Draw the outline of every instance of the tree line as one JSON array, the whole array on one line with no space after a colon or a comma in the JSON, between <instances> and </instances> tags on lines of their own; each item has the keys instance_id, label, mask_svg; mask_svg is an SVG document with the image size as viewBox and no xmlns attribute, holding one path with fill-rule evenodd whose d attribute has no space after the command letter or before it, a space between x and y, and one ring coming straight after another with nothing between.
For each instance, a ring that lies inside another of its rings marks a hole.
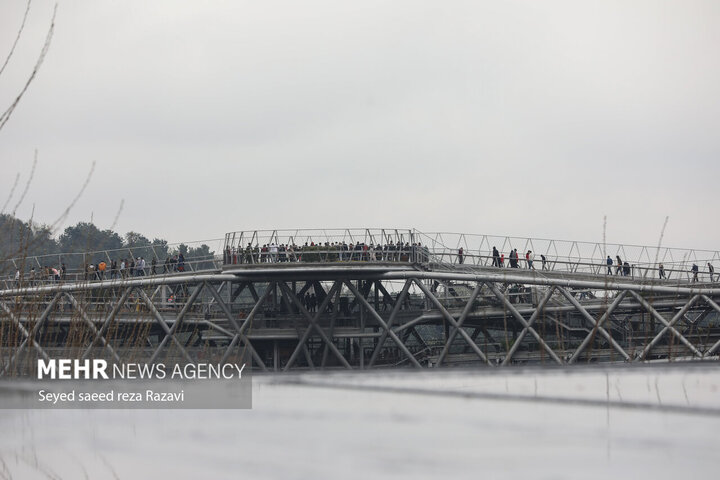
<instances>
[{"instance_id":1,"label":"tree line","mask_svg":"<svg viewBox=\"0 0 720 480\"><path fill-rule=\"evenodd\" d=\"M160 265L169 257L181 254L188 260L199 258L211 259L215 254L206 243L196 247L182 244L171 247L165 239L157 238L150 239L140 233L132 231L122 235L110 229L101 230L91 222L80 222L67 228L56 238L50 226L29 221L25 222L9 214L0 214L0 257L4 266L2 273L7 274L9 270L22 263L30 257L39 257L40 266L58 267L62 262L71 270L83 268L86 263L108 262L106 254L87 254L91 252L118 250L110 253L111 259L142 257L149 263L155 257ZM209 261L197 265L198 268L212 268L213 264ZM32 266L39 267L35 261ZM28 263L27 270L31 267Z\"/></svg>"}]
</instances>

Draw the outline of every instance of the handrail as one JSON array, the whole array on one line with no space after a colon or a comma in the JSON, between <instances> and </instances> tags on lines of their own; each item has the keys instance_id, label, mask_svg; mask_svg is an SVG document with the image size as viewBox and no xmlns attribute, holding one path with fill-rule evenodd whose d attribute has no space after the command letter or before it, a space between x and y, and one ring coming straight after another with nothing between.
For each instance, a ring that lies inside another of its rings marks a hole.
<instances>
[{"instance_id":1,"label":"handrail","mask_svg":"<svg viewBox=\"0 0 720 480\"><path fill-rule=\"evenodd\" d=\"M119 249L99 250L84 252L70 252L12 258L0 261L0 275L4 274L14 277L16 271L20 270L20 276L28 276L32 268L36 269L36 275L40 275L40 271L46 267L54 268L60 271L63 264L67 265L66 274L78 273L82 274L86 264L95 265L105 261L109 275L111 260L117 260L119 264L123 259L132 260L142 257L146 260L146 269L151 269L152 258L157 258L157 269L162 270L166 259L170 259L180 253L180 247L184 245L190 251L194 249L208 250L209 255L185 255L185 263L193 265L203 262L214 262L220 258L215 252L221 251L222 239L216 239L168 244L147 244L124 247Z\"/></svg>"},{"instance_id":2,"label":"handrail","mask_svg":"<svg viewBox=\"0 0 720 480\"><path fill-rule=\"evenodd\" d=\"M595 275L602 275L627 276L634 279L647 279L670 280L684 275L689 282L694 280L694 272L690 269L672 268L674 264L664 264L662 270L665 276L661 278L659 265L638 264L608 265L604 262L580 258L567 260L554 256L547 256L544 263L537 256L533 259L531 268L527 259L522 257L518 258L518 266L514 268L575 273L587 273ZM495 257L491 255L472 254L463 252L461 263L459 254L455 251L431 250L432 259L439 264L456 266L461 265L492 267ZM698 278L707 276L711 282L720 280L720 275L712 271L698 268ZM505 256L503 264L500 268L513 268L509 264L509 259Z\"/></svg>"},{"instance_id":3,"label":"handrail","mask_svg":"<svg viewBox=\"0 0 720 480\"><path fill-rule=\"evenodd\" d=\"M37 272L33 278L28 274L21 275L18 281L12 276L0 280L0 285L7 289L69 283L95 283L107 280L123 280L135 278L172 275L211 270L219 270L221 262L215 255L205 257L195 257L191 260L187 260L182 263L174 263L169 265L157 264L154 274L151 265L146 265L144 269L137 268L132 271L127 266L123 271L119 268L113 272L108 265L104 273L94 270L86 272L75 270L66 272L64 276L59 271L57 275ZM208 266L212 268L199 268Z\"/></svg>"},{"instance_id":4,"label":"handrail","mask_svg":"<svg viewBox=\"0 0 720 480\"><path fill-rule=\"evenodd\" d=\"M524 237L497 236L440 232L427 233L407 228L334 228L323 229L248 230L227 233L224 238L162 245L151 244L111 250L55 254L9 259L4 262L10 281L15 280L14 273L19 269L21 281L28 281L30 267L37 267L36 277L41 277L40 271L46 264L58 268L66 259L69 266L62 277L78 279L86 277L82 264L106 262L106 276L110 275L111 259L124 256L134 258L141 252L146 259L146 270L150 270L151 256L157 257L157 248L164 254L184 244L189 248L205 245L208 255L186 257L184 263L189 270L216 268L223 264L302 262L332 262L381 261L444 265L454 268L459 264L489 267L497 264L498 257L492 255L493 247L506 254L504 260L507 266L509 252L517 248L519 266L529 267L524 252L533 251L535 268L562 272L604 275L608 273L607 256L611 256L613 263L610 273L627 275L632 278L695 281L709 277L712 282L718 277L707 265L720 264L719 251L683 249L655 246L608 244ZM155 271L165 271L165 262L159 257ZM697 275L691 268L691 264L698 265ZM617 256L621 257L622 265L617 265Z\"/></svg>"}]
</instances>

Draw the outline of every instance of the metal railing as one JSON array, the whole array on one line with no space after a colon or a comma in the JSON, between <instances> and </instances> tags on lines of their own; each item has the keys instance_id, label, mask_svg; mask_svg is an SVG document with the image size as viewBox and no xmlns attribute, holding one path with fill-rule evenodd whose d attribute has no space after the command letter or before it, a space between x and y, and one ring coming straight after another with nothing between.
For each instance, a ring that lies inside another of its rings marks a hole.
<instances>
[{"instance_id":1,"label":"metal railing","mask_svg":"<svg viewBox=\"0 0 720 480\"><path fill-rule=\"evenodd\" d=\"M34 286L60 282L65 283L85 281L99 281L158 275L165 275L219 269L222 262L222 238L183 243L139 245L117 249L53 254L49 255L12 258L0 262L0 287L7 289L22 286ZM145 268L139 268L137 258L145 259ZM105 269L102 273L97 268L101 263L105 263ZM126 268L121 268L122 260L126 260ZM131 269L132 259L137 264ZM152 265L152 259L156 259L156 265ZM117 267L113 268L113 259Z\"/></svg>"},{"instance_id":2,"label":"metal railing","mask_svg":"<svg viewBox=\"0 0 720 480\"><path fill-rule=\"evenodd\" d=\"M517 248L518 258L517 267L559 272L625 276L635 279L655 279L680 282L715 281L719 278L707 265L720 265L720 251L598 243L534 238L450 233L427 233L405 228L345 228L337 229L252 230L230 232L222 239L161 245L144 245L127 248L79 253L67 253L6 259L0 263L0 277L4 287L62 281L90 281L221 268L222 264L252 264L298 262L401 262L452 266L509 267L509 253ZM121 259L143 257L146 261L145 269L130 271L129 267L119 269ZM186 255L183 262L171 260L171 255L183 249L195 255ZM104 273L100 274L95 270L86 271L85 265L102 263L106 264ZM118 269L111 269L113 259L117 261ZM153 272L151 258L158 258ZM613 265L606 264L608 255L612 258ZM698 265L697 273L692 270L692 264ZM533 256L531 266L526 254ZM19 270L19 281L14 277ZM493 255L494 246L499 254Z\"/></svg>"},{"instance_id":3,"label":"metal railing","mask_svg":"<svg viewBox=\"0 0 720 480\"><path fill-rule=\"evenodd\" d=\"M718 251L624 244L584 242L537 238L466 234L445 232L427 233L414 229L374 228L256 230L231 232L226 234L223 252L223 264L310 262L395 261L417 263L434 263L442 265L465 265L527 268L559 272L625 276L634 279L653 279L673 281L714 281L718 278L709 265L720 264L720 255ZM516 249L517 261L510 261L510 253ZM697 276L691 267L697 264ZM607 264L607 257L611 257L612 265ZM492 254L496 247L497 255Z\"/></svg>"},{"instance_id":4,"label":"metal railing","mask_svg":"<svg viewBox=\"0 0 720 480\"><path fill-rule=\"evenodd\" d=\"M497 257L485 254L471 253L464 251L461 255L456 250L435 248L429 250L431 261L444 265L456 267L465 266L492 267L523 270L534 270L541 272L581 273L602 276L612 276L627 277L632 279L693 282L714 282L720 280L720 275L705 269L698 268L697 279L692 269L682 269L682 264L675 263L665 264L660 269L660 264L637 264L609 265L601 261L589 259L565 259L550 255L546 256L544 261L540 258L536 257L532 260L520 257L513 267L508 257Z\"/></svg>"},{"instance_id":5,"label":"metal railing","mask_svg":"<svg viewBox=\"0 0 720 480\"><path fill-rule=\"evenodd\" d=\"M642 266L655 266L662 264L679 271L688 271L693 263L704 269L707 263L716 264L720 263L720 251L712 250L691 249L657 246L575 241L526 237L519 237L441 232L426 233L415 231L415 238L429 247L432 252L457 254L461 247L464 253L482 257L482 265L492 265L492 249L496 247L500 255L504 254L506 264L510 252L516 248L522 261L528 251L533 252L536 263L540 263L541 255L554 261L570 264L581 264L604 265L608 256L613 260L613 268L617 268L617 257L631 265Z\"/></svg>"},{"instance_id":6,"label":"metal railing","mask_svg":"<svg viewBox=\"0 0 720 480\"><path fill-rule=\"evenodd\" d=\"M536 238L450 233L425 233L416 231L415 239L428 247L433 261L442 264L510 267L510 252L517 249L517 268L532 268L539 270L600 275L608 274L610 268L613 275L626 276L635 279L650 279L684 281L716 281L718 277L713 268L720 264L720 251L667 247L585 242ZM697 276L692 270L693 264L698 266ZM532 267L525 256L531 254ZM608 255L612 261L612 265L607 264ZM497 248L497 256L493 254L493 248ZM708 265L713 265L712 271Z\"/></svg>"},{"instance_id":7,"label":"metal railing","mask_svg":"<svg viewBox=\"0 0 720 480\"><path fill-rule=\"evenodd\" d=\"M226 234L223 255L223 264L255 264L259 263L310 262L400 262L423 263L429 261L428 251L415 244L415 231L408 229L390 229L374 228L372 229L315 229L238 231Z\"/></svg>"},{"instance_id":8,"label":"metal railing","mask_svg":"<svg viewBox=\"0 0 720 480\"><path fill-rule=\"evenodd\" d=\"M292 246L248 247L239 250L233 249L226 249L222 260L224 265L280 263L290 263L383 262L428 263L430 259L430 253L427 248L415 245L388 245L380 246L357 244L351 249L347 246L338 245L320 246L315 245L299 246Z\"/></svg>"},{"instance_id":9,"label":"metal railing","mask_svg":"<svg viewBox=\"0 0 720 480\"><path fill-rule=\"evenodd\" d=\"M405 228L401 229L395 228L347 228L343 229L295 229L273 230L250 230L230 232L225 235L224 248L244 248L248 245L255 246L268 245L286 245L303 246L340 244L355 245L359 244L374 245L415 243L415 230Z\"/></svg>"}]
</instances>

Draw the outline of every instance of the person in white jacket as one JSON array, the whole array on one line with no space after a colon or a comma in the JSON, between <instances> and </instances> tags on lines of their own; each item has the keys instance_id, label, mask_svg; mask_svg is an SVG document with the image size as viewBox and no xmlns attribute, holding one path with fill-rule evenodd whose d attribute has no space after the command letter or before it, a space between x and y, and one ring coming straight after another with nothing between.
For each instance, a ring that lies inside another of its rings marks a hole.
<instances>
[{"instance_id":1,"label":"person in white jacket","mask_svg":"<svg viewBox=\"0 0 720 480\"><path fill-rule=\"evenodd\" d=\"M529 251L526 254L526 258L528 269L535 269L533 265L534 257L534 255L531 250L527 250Z\"/></svg>"}]
</instances>

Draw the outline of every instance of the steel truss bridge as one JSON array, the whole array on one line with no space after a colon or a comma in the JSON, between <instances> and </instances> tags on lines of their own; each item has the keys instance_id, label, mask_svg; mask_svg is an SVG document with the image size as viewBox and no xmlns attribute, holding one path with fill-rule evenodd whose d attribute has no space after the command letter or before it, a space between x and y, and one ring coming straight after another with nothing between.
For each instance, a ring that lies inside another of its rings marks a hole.
<instances>
[{"instance_id":1,"label":"steel truss bridge","mask_svg":"<svg viewBox=\"0 0 720 480\"><path fill-rule=\"evenodd\" d=\"M420 368L475 364L490 367L530 363L561 365L594 362L632 362L717 359L720 348L720 286L704 269L696 279L687 269L692 262L701 265L718 261L718 252L452 234L425 234L411 229L346 229L338 230L251 231L230 233L209 267L174 273L86 280L76 277L63 281L6 282L0 293L0 374L8 377L33 371L37 358L105 358L112 361L212 362L251 357L254 370L273 371L296 369L363 369L405 366ZM512 248L535 252L535 269L521 261L518 269L493 266L492 246L506 253ZM630 273L607 268L606 256L621 255L633 265ZM658 278L658 264L664 262L668 278ZM538 255L547 257L542 266Z\"/></svg>"}]
</instances>

